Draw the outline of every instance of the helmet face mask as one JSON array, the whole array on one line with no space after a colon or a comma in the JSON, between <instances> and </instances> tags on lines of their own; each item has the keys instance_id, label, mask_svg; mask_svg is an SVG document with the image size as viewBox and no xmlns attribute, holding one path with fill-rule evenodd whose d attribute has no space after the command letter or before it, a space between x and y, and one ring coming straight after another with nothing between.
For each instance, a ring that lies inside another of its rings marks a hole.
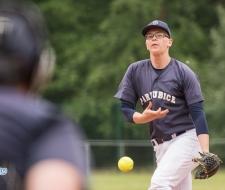
<instances>
[{"instance_id":1,"label":"helmet face mask","mask_svg":"<svg viewBox=\"0 0 225 190\"><path fill-rule=\"evenodd\" d=\"M52 73L55 61L55 56L53 48L50 46L50 42L47 28L43 18L41 14L37 8L32 4L17 2L7 0L5 1L0 1L0 83L3 84L15 85L23 83L27 86L29 90L33 91L37 91L39 87L46 83L49 80Z\"/></svg>"},{"instance_id":2,"label":"helmet face mask","mask_svg":"<svg viewBox=\"0 0 225 190\"><path fill-rule=\"evenodd\" d=\"M38 90L39 88L45 84L51 79L54 68L55 62L55 53L52 47L45 47L47 48L43 49L40 55L39 61L37 65L36 63L36 68L33 70L35 71L32 76L32 78L30 84L30 90L34 92Z\"/></svg>"}]
</instances>

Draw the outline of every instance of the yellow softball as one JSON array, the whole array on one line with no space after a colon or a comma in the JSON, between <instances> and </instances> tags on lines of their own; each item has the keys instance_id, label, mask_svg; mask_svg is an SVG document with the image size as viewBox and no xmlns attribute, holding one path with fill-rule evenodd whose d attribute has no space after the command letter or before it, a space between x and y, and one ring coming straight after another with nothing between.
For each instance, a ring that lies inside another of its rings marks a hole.
<instances>
[{"instance_id":1,"label":"yellow softball","mask_svg":"<svg viewBox=\"0 0 225 190\"><path fill-rule=\"evenodd\" d=\"M118 162L118 167L121 171L126 172L128 172L133 169L134 163L132 159L129 157L125 156L121 158L120 159Z\"/></svg>"}]
</instances>

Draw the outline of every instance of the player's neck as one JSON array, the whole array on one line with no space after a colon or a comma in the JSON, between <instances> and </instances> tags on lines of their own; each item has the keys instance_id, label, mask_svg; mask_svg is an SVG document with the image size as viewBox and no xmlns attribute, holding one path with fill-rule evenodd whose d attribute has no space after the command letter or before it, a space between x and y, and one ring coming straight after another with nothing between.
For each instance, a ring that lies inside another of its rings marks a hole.
<instances>
[{"instance_id":1,"label":"player's neck","mask_svg":"<svg viewBox=\"0 0 225 190\"><path fill-rule=\"evenodd\" d=\"M158 69L162 69L166 67L169 63L171 59L169 55L168 54L165 56L161 55L157 56L151 56L150 59L154 68Z\"/></svg>"}]
</instances>

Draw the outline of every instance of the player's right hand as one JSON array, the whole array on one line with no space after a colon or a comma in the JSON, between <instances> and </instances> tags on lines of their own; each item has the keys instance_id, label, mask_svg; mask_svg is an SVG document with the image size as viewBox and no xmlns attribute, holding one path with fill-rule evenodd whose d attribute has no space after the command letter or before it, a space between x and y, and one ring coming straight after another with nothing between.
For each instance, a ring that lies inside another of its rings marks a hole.
<instances>
[{"instance_id":1,"label":"player's right hand","mask_svg":"<svg viewBox=\"0 0 225 190\"><path fill-rule=\"evenodd\" d=\"M149 104L145 110L141 113L135 112L133 116L133 121L138 124L140 124L147 123L156 119L162 118L162 117L166 116L166 114L170 111L167 109L162 111L160 107L159 109L155 111L151 110L152 106L152 102L149 102Z\"/></svg>"}]
</instances>

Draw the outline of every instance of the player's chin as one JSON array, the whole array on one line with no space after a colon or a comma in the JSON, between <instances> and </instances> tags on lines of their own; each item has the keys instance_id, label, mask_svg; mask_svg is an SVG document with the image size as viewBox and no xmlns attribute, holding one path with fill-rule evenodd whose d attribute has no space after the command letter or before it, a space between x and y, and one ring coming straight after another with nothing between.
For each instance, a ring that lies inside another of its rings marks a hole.
<instances>
[{"instance_id":1,"label":"player's chin","mask_svg":"<svg viewBox=\"0 0 225 190\"><path fill-rule=\"evenodd\" d=\"M153 47L150 49L151 55L156 56L158 56L162 54L162 53L158 47L154 47L153 49Z\"/></svg>"}]
</instances>

